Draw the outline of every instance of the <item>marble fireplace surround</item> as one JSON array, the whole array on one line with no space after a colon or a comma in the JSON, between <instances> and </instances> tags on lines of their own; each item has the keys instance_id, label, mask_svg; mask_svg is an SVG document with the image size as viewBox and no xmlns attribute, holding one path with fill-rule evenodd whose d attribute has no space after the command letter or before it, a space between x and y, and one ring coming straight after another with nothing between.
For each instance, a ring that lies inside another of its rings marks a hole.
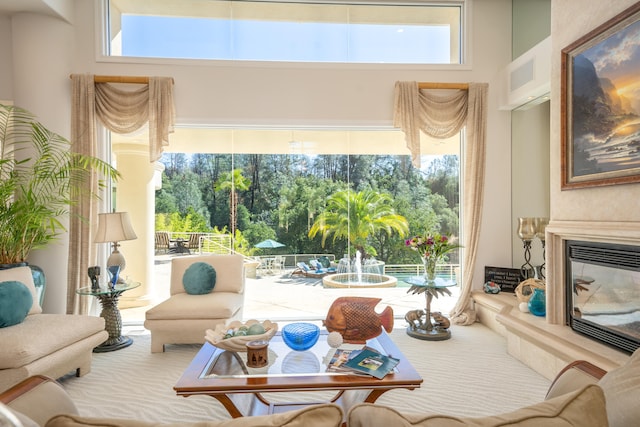
<instances>
[{"instance_id":1,"label":"marble fireplace surround","mask_svg":"<svg viewBox=\"0 0 640 427\"><path fill-rule=\"evenodd\" d=\"M577 333L565 324L566 309L564 287L565 270L564 253L566 240L575 240L633 245L640 245L640 222L568 221L551 221L546 229L546 269L547 287L546 294L547 312L546 317L539 317L520 312L517 306L518 302L514 294L506 293L492 295L479 291L472 292L479 321L505 336L509 353L547 378L553 379L562 367L573 360L587 360L609 371L628 360L628 354Z\"/></svg>"}]
</instances>

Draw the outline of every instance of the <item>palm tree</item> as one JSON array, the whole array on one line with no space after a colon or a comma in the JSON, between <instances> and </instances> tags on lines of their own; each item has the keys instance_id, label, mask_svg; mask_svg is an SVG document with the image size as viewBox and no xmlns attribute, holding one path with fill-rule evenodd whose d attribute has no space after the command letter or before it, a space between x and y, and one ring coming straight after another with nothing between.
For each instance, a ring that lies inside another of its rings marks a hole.
<instances>
[{"instance_id":1,"label":"palm tree","mask_svg":"<svg viewBox=\"0 0 640 427\"><path fill-rule=\"evenodd\" d=\"M327 207L316 219L308 234L311 239L319 233L322 233L322 247L331 234L334 242L338 239L346 238L362 255L361 259L364 260L366 255L369 236L382 231L390 236L394 231L402 237L407 236L409 229L408 222L405 217L396 213L392 205L392 197L386 193L379 193L369 189L359 192L354 192L350 190L341 190L330 196L327 200Z\"/></svg>"},{"instance_id":2,"label":"palm tree","mask_svg":"<svg viewBox=\"0 0 640 427\"><path fill-rule=\"evenodd\" d=\"M227 190L230 192L230 200L229 204L230 214L230 231L232 236L234 237L237 226L237 208L239 199L237 191L248 191L251 185L251 181L243 176L241 169L235 169L231 172L224 172L214 184L214 191Z\"/></svg>"}]
</instances>

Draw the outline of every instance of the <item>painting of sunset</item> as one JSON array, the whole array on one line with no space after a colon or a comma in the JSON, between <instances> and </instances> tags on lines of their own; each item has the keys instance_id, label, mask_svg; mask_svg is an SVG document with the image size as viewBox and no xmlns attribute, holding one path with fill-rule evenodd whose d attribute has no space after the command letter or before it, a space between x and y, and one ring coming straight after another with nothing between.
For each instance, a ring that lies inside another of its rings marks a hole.
<instances>
[{"instance_id":1,"label":"painting of sunset","mask_svg":"<svg viewBox=\"0 0 640 427\"><path fill-rule=\"evenodd\" d=\"M586 49L572 59L572 127L571 132L573 140L572 153L572 173L574 177L580 177L599 174L621 176L628 174L638 174L640 166L640 21L636 21Z\"/></svg>"}]
</instances>

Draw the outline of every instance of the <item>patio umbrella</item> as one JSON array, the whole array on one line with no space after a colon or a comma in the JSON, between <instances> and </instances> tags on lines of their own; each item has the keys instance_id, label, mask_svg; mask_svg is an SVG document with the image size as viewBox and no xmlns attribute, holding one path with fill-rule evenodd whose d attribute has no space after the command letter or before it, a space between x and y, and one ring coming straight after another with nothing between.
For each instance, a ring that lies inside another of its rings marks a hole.
<instances>
[{"instance_id":1,"label":"patio umbrella","mask_svg":"<svg viewBox=\"0 0 640 427\"><path fill-rule=\"evenodd\" d=\"M260 242L255 245L256 248L260 248L264 249L269 248L273 249L274 248L284 247L285 245L281 243L271 239L267 239L265 240Z\"/></svg>"}]
</instances>

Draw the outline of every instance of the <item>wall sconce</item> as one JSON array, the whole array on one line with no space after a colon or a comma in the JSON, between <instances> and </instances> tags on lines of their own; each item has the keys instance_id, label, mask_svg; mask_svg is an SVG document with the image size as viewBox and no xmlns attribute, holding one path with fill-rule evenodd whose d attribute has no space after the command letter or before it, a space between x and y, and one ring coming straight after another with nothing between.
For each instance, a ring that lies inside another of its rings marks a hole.
<instances>
[{"instance_id":1,"label":"wall sconce","mask_svg":"<svg viewBox=\"0 0 640 427\"><path fill-rule=\"evenodd\" d=\"M95 243L101 243L112 242L112 247L113 251L107 261L107 266L110 272L115 270L111 267L120 267L115 269L117 275L125 269L126 263L124 256L118 249L120 241L133 240L137 237L131 225L129 214L126 212L115 212L111 213L104 213L98 214L98 228L94 240ZM116 280L120 283L124 282L116 277L114 277L114 286Z\"/></svg>"},{"instance_id":2,"label":"wall sconce","mask_svg":"<svg viewBox=\"0 0 640 427\"><path fill-rule=\"evenodd\" d=\"M548 218L532 218L518 218L519 223L518 228L518 235L523 242L524 246L524 254L525 262L521 267L521 275L524 280L537 276L536 271L537 271L544 280L545 260L545 229L549 222ZM531 247L533 239L537 237L541 240L543 249L543 264L536 270L531 263Z\"/></svg>"}]
</instances>

